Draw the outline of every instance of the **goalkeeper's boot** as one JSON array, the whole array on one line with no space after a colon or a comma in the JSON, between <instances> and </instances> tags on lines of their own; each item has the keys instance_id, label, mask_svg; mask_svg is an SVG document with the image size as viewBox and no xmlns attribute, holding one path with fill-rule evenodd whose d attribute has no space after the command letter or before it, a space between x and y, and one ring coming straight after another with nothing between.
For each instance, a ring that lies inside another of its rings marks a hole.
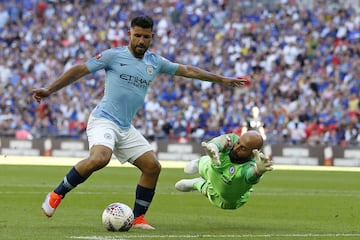
<instances>
[{"instance_id":1,"label":"goalkeeper's boot","mask_svg":"<svg viewBox=\"0 0 360 240\"><path fill-rule=\"evenodd\" d=\"M145 220L144 215L141 215L135 218L134 219L132 226L134 228L144 229L148 230L152 230L156 229L152 226Z\"/></svg>"},{"instance_id":2,"label":"goalkeeper's boot","mask_svg":"<svg viewBox=\"0 0 360 240\"><path fill-rule=\"evenodd\" d=\"M63 198L63 196L58 194L54 192L49 192L51 193L48 193L42 205L42 209L44 213L47 217L52 217L56 209L61 202Z\"/></svg>"},{"instance_id":3,"label":"goalkeeper's boot","mask_svg":"<svg viewBox=\"0 0 360 240\"><path fill-rule=\"evenodd\" d=\"M196 190L197 189L193 186L197 183L200 182L205 182L205 180L203 178L199 177L200 178L188 179L183 179L179 181L175 184L175 188L179 191L184 192L188 192Z\"/></svg>"},{"instance_id":4,"label":"goalkeeper's boot","mask_svg":"<svg viewBox=\"0 0 360 240\"><path fill-rule=\"evenodd\" d=\"M193 174L198 173L199 167L198 169L198 165L199 159L195 159L197 160L192 160L186 164L185 168L184 169L184 173L189 174Z\"/></svg>"}]
</instances>

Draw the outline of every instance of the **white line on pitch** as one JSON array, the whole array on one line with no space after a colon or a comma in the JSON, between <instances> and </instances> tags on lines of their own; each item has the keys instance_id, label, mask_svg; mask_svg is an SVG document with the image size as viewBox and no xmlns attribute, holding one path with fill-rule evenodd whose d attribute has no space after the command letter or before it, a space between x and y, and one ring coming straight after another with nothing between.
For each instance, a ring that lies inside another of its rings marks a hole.
<instances>
[{"instance_id":1,"label":"white line on pitch","mask_svg":"<svg viewBox=\"0 0 360 240\"><path fill-rule=\"evenodd\" d=\"M223 239L232 238L271 238L287 237L296 238L306 238L327 237L331 238L344 237L360 237L360 233L358 234L262 234L254 235L250 234L240 235L147 235L125 236L120 236L116 237L112 236L70 236L69 238L73 239L96 240L114 240L137 239L142 239L149 238L160 239L183 238L181 239L202 238L200 239L209 238Z\"/></svg>"}]
</instances>

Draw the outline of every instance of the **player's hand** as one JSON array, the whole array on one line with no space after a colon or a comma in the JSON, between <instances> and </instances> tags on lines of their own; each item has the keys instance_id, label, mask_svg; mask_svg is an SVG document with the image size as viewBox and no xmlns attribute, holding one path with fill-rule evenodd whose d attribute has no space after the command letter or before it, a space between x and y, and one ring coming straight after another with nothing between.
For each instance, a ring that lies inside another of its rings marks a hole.
<instances>
[{"instance_id":1,"label":"player's hand","mask_svg":"<svg viewBox=\"0 0 360 240\"><path fill-rule=\"evenodd\" d=\"M256 172L260 175L264 174L267 171L272 171L273 169L272 165L273 165L272 161L269 161L269 158L263 154L263 153L256 149L255 149L252 151L255 157L256 167Z\"/></svg>"},{"instance_id":2,"label":"player's hand","mask_svg":"<svg viewBox=\"0 0 360 240\"><path fill-rule=\"evenodd\" d=\"M223 82L226 85L232 87L241 87L245 86L249 84L251 79L251 76L247 75L248 76L243 76L236 78L225 78Z\"/></svg>"},{"instance_id":3,"label":"player's hand","mask_svg":"<svg viewBox=\"0 0 360 240\"><path fill-rule=\"evenodd\" d=\"M40 103L40 101L44 98L48 97L50 95L50 91L46 88L39 88L41 89L36 89L32 90L32 95L33 99L39 103Z\"/></svg>"},{"instance_id":4,"label":"player's hand","mask_svg":"<svg viewBox=\"0 0 360 240\"><path fill-rule=\"evenodd\" d=\"M219 157L219 150L217 146L213 143L209 143L203 142L202 141L201 146L205 148L204 149L207 154L211 159L214 164L218 166L220 166L221 163Z\"/></svg>"}]
</instances>

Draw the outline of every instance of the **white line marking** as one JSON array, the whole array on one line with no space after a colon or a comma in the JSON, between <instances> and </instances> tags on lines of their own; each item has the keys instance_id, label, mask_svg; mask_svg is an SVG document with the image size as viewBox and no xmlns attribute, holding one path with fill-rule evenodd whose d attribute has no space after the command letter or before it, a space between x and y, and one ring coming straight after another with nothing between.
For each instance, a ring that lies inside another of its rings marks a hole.
<instances>
[{"instance_id":1,"label":"white line marking","mask_svg":"<svg viewBox=\"0 0 360 240\"><path fill-rule=\"evenodd\" d=\"M254 235L250 234L238 235L147 235L125 236L117 236L119 237L113 236L71 236L68 238L73 239L96 240L116 240L137 239L154 238L159 239L163 239L180 238L184 239L188 238L214 238L218 239L239 238L277 238L281 237L300 238L308 238L327 237L331 238L344 237L360 237L360 233L358 234L262 234Z\"/></svg>"}]
</instances>

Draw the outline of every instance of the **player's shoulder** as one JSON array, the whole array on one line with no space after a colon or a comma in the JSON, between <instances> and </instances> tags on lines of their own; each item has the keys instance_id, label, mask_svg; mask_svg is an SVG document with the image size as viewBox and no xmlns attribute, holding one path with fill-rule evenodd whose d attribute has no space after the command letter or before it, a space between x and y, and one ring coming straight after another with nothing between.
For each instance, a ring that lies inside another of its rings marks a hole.
<instances>
[{"instance_id":1,"label":"player's shoulder","mask_svg":"<svg viewBox=\"0 0 360 240\"><path fill-rule=\"evenodd\" d=\"M235 138L239 137L239 135L235 133L231 132L229 133L224 134L225 136Z\"/></svg>"},{"instance_id":2,"label":"player's shoulder","mask_svg":"<svg viewBox=\"0 0 360 240\"><path fill-rule=\"evenodd\" d=\"M234 142L238 141L239 137L240 136L235 133L226 133L228 134L224 134L224 137L229 141Z\"/></svg>"},{"instance_id":3,"label":"player's shoulder","mask_svg":"<svg viewBox=\"0 0 360 240\"><path fill-rule=\"evenodd\" d=\"M124 53L128 52L128 47L126 46L120 46L118 47L110 48L105 51L116 53Z\"/></svg>"},{"instance_id":4,"label":"player's shoulder","mask_svg":"<svg viewBox=\"0 0 360 240\"><path fill-rule=\"evenodd\" d=\"M224 149L228 149L233 147L232 146L238 141L237 135L232 133L227 133L219 136L220 140L224 145Z\"/></svg>"},{"instance_id":5,"label":"player's shoulder","mask_svg":"<svg viewBox=\"0 0 360 240\"><path fill-rule=\"evenodd\" d=\"M148 63L149 64L156 66L160 65L162 62L166 61L166 59L160 55L151 51L147 50L144 56L144 61Z\"/></svg>"},{"instance_id":6,"label":"player's shoulder","mask_svg":"<svg viewBox=\"0 0 360 240\"><path fill-rule=\"evenodd\" d=\"M156 53L151 51L152 50L147 50L144 55L144 58L157 60L163 58L162 56Z\"/></svg>"},{"instance_id":7,"label":"player's shoulder","mask_svg":"<svg viewBox=\"0 0 360 240\"><path fill-rule=\"evenodd\" d=\"M127 46L120 46L118 47L110 48L105 50L97 56L97 59L103 58L104 62L105 61L113 62L115 59L124 58L129 58L130 56L130 54Z\"/></svg>"}]
</instances>

